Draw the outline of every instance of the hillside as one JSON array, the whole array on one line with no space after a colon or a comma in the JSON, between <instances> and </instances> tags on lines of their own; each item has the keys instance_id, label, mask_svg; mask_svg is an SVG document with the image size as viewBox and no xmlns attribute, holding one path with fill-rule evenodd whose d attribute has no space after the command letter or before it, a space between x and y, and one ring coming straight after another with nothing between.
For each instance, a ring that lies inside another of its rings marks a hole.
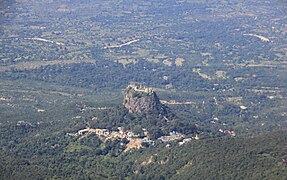
<instances>
[{"instance_id":1,"label":"hillside","mask_svg":"<svg viewBox=\"0 0 287 180\"><path fill-rule=\"evenodd\" d=\"M0 179L155 179L286 179L287 78L287 34L286 1L228 0L151 0L122 1L112 0L0 0Z\"/></svg>"},{"instance_id":2,"label":"hillside","mask_svg":"<svg viewBox=\"0 0 287 180\"><path fill-rule=\"evenodd\" d=\"M134 175L134 177L151 177L157 179L161 177L165 177L168 179L214 179L214 178L229 179L285 179L287 172L286 153L287 147L284 145L287 140L287 135L286 131L282 131L278 132L272 132L253 137L223 138L208 139L195 142L181 146L166 148L162 146L160 149L153 149L147 152L138 163L138 175ZM148 165L142 165L142 161L147 159L153 155L155 160Z\"/></svg>"},{"instance_id":3,"label":"hillside","mask_svg":"<svg viewBox=\"0 0 287 180\"><path fill-rule=\"evenodd\" d=\"M95 137L91 137L86 140L81 140L78 145L78 150L72 151L63 151L59 149L67 147L66 140L58 137L59 150L54 149L52 154L43 149L45 145L36 141L32 141L30 145L36 148L34 152L28 152L25 154L20 154L25 146L15 147L14 152L3 151L3 146L0 157L1 164L0 169L1 179L35 179L43 177L64 178L66 179L109 178L113 179L124 178L130 179L145 178L159 179L164 177L168 179L211 179L219 177L223 179L285 179L287 174L286 153L287 134L286 131L277 131L253 137L240 137L234 138L226 137L196 141L180 146L176 143L171 143L171 147L166 147L166 144L157 144L151 147L124 153L118 155L114 154L102 155L98 156L90 152L93 146L99 142L92 140ZM115 148L115 145L109 144L110 148Z\"/></svg>"}]
</instances>

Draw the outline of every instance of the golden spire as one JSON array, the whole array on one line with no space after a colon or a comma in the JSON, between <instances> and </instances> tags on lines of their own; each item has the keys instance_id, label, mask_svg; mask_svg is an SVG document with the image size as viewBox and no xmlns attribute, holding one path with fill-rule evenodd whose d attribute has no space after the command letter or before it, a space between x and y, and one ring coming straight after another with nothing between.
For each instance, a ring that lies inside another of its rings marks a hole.
<instances>
[{"instance_id":1,"label":"golden spire","mask_svg":"<svg viewBox=\"0 0 287 180\"><path fill-rule=\"evenodd\" d=\"M194 139L196 140L199 140L199 135L197 133Z\"/></svg>"}]
</instances>

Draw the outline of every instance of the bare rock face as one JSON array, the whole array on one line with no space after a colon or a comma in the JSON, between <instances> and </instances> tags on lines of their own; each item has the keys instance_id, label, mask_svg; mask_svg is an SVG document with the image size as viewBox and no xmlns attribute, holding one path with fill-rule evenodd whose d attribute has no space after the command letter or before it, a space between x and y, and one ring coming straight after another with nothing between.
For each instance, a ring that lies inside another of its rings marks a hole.
<instances>
[{"instance_id":1,"label":"bare rock face","mask_svg":"<svg viewBox=\"0 0 287 180\"><path fill-rule=\"evenodd\" d=\"M155 92L150 89L147 88L143 89L145 88L140 89L135 86L128 86L128 87L125 91L124 100L123 105L128 109L129 113L148 113L165 114L166 110L164 106L160 103L159 99Z\"/></svg>"}]
</instances>

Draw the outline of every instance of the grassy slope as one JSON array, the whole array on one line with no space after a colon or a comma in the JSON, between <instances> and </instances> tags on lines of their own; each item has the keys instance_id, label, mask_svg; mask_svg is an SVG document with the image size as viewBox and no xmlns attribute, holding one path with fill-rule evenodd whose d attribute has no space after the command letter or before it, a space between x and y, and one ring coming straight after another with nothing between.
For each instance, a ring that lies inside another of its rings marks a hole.
<instances>
[{"instance_id":1,"label":"grassy slope","mask_svg":"<svg viewBox=\"0 0 287 180\"><path fill-rule=\"evenodd\" d=\"M156 178L163 176L175 179L186 179L190 178L195 179L275 179L284 179L287 175L287 168L282 159L287 157L286 153L287 147L287 131L281 131L277 132L272 132L255 137L239 137L233 138L225 137L213 139L203 140L184 145L171 148L153 149L150 151L157 151L154 154L154 161L148 165L141 165L142 162L147 160L152 154L152 152L147 152L141 157L145 157L138 164L138 168L139 172L142 171L144 176ZM168 162L165 164L161 164L161 162ZM188 164L190 161L192 165Z\"/></svg>"}]
</instances>

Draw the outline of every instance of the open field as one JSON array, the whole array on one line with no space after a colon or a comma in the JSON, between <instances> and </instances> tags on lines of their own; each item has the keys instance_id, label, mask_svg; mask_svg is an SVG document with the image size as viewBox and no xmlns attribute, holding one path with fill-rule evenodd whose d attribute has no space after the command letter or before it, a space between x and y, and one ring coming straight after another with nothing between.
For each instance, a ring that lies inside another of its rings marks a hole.
<instances>
[{"instance_id":1,"label":"open field","mask_svg":"<svg viewBox=\"0 0 287 180\"><path fill-rule=\"evenodd\" d=\"M194 179L286 179L287 175L286 137L287 119L287 29L286 2L280 1L208 0L158 0L148 1L144 0L130 1L102 0L93 1L87 0L12 0L0 1L0 175L0 179ZM163 108L160 114L149 113L129 113L123 105L123 97L125 89L131 83L137 83L150 88L157 94ZM77 136L77 132L87 129L103 129L120 134L121 129L134 133L133 137L123 138L104 141L102 133ZM183 140L169 137L172 133L186 138ZM166 137L166 142L156 141L161 137Z\"/></svg>"}]
</instances>

